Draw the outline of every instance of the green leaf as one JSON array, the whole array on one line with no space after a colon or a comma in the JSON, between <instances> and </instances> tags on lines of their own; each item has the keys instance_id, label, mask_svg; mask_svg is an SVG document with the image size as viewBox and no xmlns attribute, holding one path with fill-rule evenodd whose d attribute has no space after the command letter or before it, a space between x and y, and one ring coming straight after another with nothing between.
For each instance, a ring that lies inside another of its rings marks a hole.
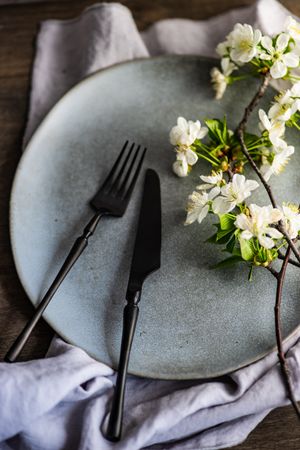
<instances>
[{"instance_id":1,"label":"green leaf","mask_svg":"<svg viewBox=\"0 0 300 450\"><path fill-rule=\"evenodd\" d=\"M241 254L243 259L247 261L249 261L253 260L255 253L254 251L252 239L248 240L246 240L240 237L239 239Z\"/></svg>"},{"instance_id":2,"label":"green leaf","mask_svg":"<svg viewBox=\"0 0 300 450\"><path fill-rule=\"evenodd\" d=\"M225 123L222 121L218 119L209 119L205 121L205 122L208 129L208 134L211 139L218 144L221 143L226 146L228 134L226 122Z\"/></svg>"},{"instance_id":3,"label":"green leaf","mask_svg":"<svg viewBox=\"0 0 300 450\"><path fill-rule=\"evenodd\" d=\"M217 232L217 241L220 243L226 243L231 237L234 234L235 228L227 230L221 230ZM226 238L225 242L224 242L223 238ZM223 242L219 242L222 240L223 240Z\"/></svg>"},{"instance_id":4,"label":"green leaf","mask_svg":"<svg viewBox=\"0 0 300 450\"><path fill-rule=\"evenodd\" d=\"M241 256L241 251L239 247L234 247L233 252L232 250L232 255L237 256Z\"/></svg>"},{"instance_id":5,"label":"green leaf","mask_svg":"<svg viewBox=\"0 0 300 450\"><path fill-rule=\"evenodd\" d=\"M239 256L231 256L213 266L211 266L212 269L216 269L230 267L238 263L243 261L243 259Z\"/></svg>"},{"instance_id":6,"label":"green leaf","mask_svg":"<svg viewBox=\"0 0 300 450\"><path fill-rule=\"evenodd\" d=\"M225 249L223 250L233 254L241 256L240 255L240 249L236 247L236 244L237 240L234 234L233 234L229 241L228 241Z\"/></svg>"},{"instance_id":7,"label":"green leaf","mask_svg":"<svg viewBox=\"0 0 300 450\"><path fill-rule=\"evenodd\" d=\"M218 223L218 231L206 240L205 242L214 243L224 245L222 244L227 244L228 241L234 236L235 230L236 229L225 230L221 230Z\"/></svg>"},{"instance_id":8,"label":"green leaf","mask_svg":"<svg viewBox=\"0 0 300 450\"><path fill-rule=\"evenodd\" d=\"M224 116L223 123L223 130L222 135L224 143L225 142L227 142L228 136L228 132L227 123L226 116Z\"/></svg>"},{"instance_id":9,"label":"green leaf","mask_svg":"<svg viewBox=\"0 0 300 450\"><path fill-rule=\"evenodd\" d=\"M224 251L226 251L230 253L232 253L234 250L236 241L235 236L232 236L232 237L227 243L226 247Z\"/></svg>"},{"instance_id":10,"label":"green leaf","mask_svg":"<svg viewBox=\"0 0 300 450\"><path fill-rule=\"evenodd\" d=\"M256 142L260 139L257 135L253 134L252 134L245 132L244 135L244 140L247 147L250 147Z\"/></svg>"},{"instance_id":11,"label":"green leaf","mask_svg":"<svg viewBox=\"0 0 300 450\"><path fill-rule=\"evenodd\" d=\"M236 216L232 214L227 214L229 213L225 214L219 215L220 222L220 226L221 230L230 230L235 228L234 223L236 219Z\"/></svg>"}]
</instances>

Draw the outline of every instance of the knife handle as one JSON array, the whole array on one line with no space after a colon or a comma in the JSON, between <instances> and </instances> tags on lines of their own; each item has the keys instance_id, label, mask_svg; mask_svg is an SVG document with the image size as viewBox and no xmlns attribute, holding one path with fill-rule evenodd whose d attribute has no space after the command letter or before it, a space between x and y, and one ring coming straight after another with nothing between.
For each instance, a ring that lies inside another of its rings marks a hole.
<instances>
[{"instance_id":1,"label":"knife handle","mask_svg":"<svg viewBox=\"0 0 300 450\"><path fill-rule=\"evenodd\" d=\"M78 259L87 246L88 244L89 237L93 235L100 220L103 215L103 212L97 212L85 227L82 235L76 239L67 257L57 275L43 298L38 305L31 319L27 323L6 354L4 360L7 362L14 362L17 358L22 350L35 326L41 317L44 311L59 287L67 275L70 270Z\"/></svg>"},{"instance_id":2,"label":"knife handle","mask_svg":"<svg viewBox=\"0 0 300 450\"><path fill-rule=\"evenodd\" d=\"M138 303L140 299L141 292L137 292L133 300L133 301L128 302L124 309L123 316L123 328L121 346L118 369L116 384L108 426L106 434L107 439L114 442L119 441L121 437L122 427L123 411L125 391L127 371L130 357L130 353L138 317L139 311Z\"/></svg>"}]
</instances>

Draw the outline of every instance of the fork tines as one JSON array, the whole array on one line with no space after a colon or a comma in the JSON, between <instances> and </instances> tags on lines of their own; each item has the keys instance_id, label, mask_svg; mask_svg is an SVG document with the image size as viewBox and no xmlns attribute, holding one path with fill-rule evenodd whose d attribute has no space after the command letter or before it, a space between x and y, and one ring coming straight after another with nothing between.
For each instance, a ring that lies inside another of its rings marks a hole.
<instances>
[{"instance_id":1,"label":"fork tines","mask_svg":"<svg viewBox=\"0 0 300 450\"><path fill-rule=\"evenodd\" d=\"M124 145L107 177L101 186L98 192L92 201L92 205L97 208L99 207L103 196L108 197L112 197L127 202L129 199L134 187L140 171L147 148L141 149L141 145L137 145L133 142L130 146L128 139Z\"/></svg>"}]
</instances>

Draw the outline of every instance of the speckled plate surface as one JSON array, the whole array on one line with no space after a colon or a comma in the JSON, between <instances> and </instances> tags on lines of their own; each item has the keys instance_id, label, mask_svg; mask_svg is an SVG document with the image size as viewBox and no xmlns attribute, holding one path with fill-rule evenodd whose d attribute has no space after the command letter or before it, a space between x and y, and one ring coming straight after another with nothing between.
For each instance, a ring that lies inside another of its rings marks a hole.
<instances>
[{"instance_id":1,"label":"speckled plate surface","mask_svg":"<svg viewBox=\"0 0 300 450\"><path fill-rule=\"evenodd\" d=\"M247 268L240 266L225 270L210 270L211 265L224 258L218 247L203 242L212 231L209 219L202 225L183 226L187 196L198 182L198 174L208 172L204 163L200 163L189 178L177 179L171 171L174 154L168 142L168 132L180 114L190 119L228 116L229 124L233 129L241 116L243 107L256 90L256 81L240 82L228 89L222 102L214 101L208 75L215 61L193 56L169 56L120 64L94 74L75 87L54 107L30 141L16 173L11 200L11 238L18 274L31 301L37 303L56 273L66 253L92 213L88 204L126 138L149 147L145 166L157 170L161 178L163 232L161 269L146 281L141 303L141 310L130 363L130 372L137 375L167 379L187 379L216 376L248 364L269 352L275 345L273 310L275 287L271 274L261 269L254 270L254 282L247 282ZM120 345L122 313L136 228L143 176L141 176L126 214L122 219L105 219L100 225L88 248L66 279L45 313L46 320L66 340L83 348L100 361L116 367ZM300 313L298 271L289 267L284 295L283 320L285 337L298 327ZM282 176L273 180L274 190L279 199L300 200L294 186L300 186L300 152L295 152L292 162ZM262 192L256 194L255 200L262 204L268 200ZM296 136L290 135L289 141L296 143Z\"/></svg>"}]
</instances>

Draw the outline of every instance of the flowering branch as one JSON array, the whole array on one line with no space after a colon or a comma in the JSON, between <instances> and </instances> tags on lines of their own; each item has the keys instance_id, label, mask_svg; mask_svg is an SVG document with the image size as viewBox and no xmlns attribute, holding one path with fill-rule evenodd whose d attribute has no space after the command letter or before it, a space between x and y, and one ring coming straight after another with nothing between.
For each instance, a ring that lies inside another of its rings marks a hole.
<instances>
[{"instance_id":1,"label":"flowering branch","mask_svg":"<svg viewBox=\"0 0 300 450\"><path fill-rule=\"evenodd\" d=\"M263 80L257 92L249 104L246 108L242 119L237 128L237 134L239 138L241 145L241 150L260 179L270 199L271 203L274 208L277 208L277 204L274 197L271 187L267 182L252 157L248 151L247 147L244 140L244 134L246 125L249 118L254 109L264 94L269 84L270 80L270 73L268 72L264 76ZM300 254L297 248L294 243L290 238L281 220L278 225L278 229L285 237L295 256L300 263Z\"/></svg>"},{"instance_id":2,"label":"flowering branch","mask_svg":"<svg viewBox=\"0 0 300 450\"><path fill-rule=\"evenodd\" d=\"M170 133L170 142L175 146L176 160L173 165L174 172L180 177L187 176L201 158L211 164L211 172L208 176L200 175L201 182L188 198L186 225L196 222L201 223L209 213L217 218L216 233L207 240L212 243L220 244L230 256L215 266L219 268L242 262L250 267L248 280L252 279L254 266L267 269L277 280L277 288L275 314L276 338L280 363L288 394L300 419L300 413L294 397L288 369L282 349L282 338L280 312L283 285L288 263L300 268L300 254L296 244L300 234L300 206L289 202L278 205L269 182L271 176L280 174L287 164L296 149L284 140L285 126L294 127L300 131L300 81L291 70L300 66L300 24L290 17L286 22L284 31L273 37L263 36L260 30L254 29L249 25L236 24L224 41L218 45L217 51L221 57L221 71L216 67L211 70L212 83L217 99L221 99L228 85L240 79L251 76L262 77L259 88L245 110L242 118L235 131L228 129L226 119L207 119L204 127L199 120L194 122L180 117ZM259 109L260 130L258 134L249 133L246 128L249 119L272 79L290 80L292 87L276 95L268 112ZM246 164L250 165L268 194L270 205L260 206L247 202L253 191L260 186L256 180L246 179L243 174ZM251 70L238 76L231 75L245 65ZM273 262L277 259L283 260L280 271L274 269ZM289 257L292 251L298 261ZM285 254L281 253L283 248L287 249ZM208 141L202 142L206 136Z\"/></svg>"}]
</instances>

